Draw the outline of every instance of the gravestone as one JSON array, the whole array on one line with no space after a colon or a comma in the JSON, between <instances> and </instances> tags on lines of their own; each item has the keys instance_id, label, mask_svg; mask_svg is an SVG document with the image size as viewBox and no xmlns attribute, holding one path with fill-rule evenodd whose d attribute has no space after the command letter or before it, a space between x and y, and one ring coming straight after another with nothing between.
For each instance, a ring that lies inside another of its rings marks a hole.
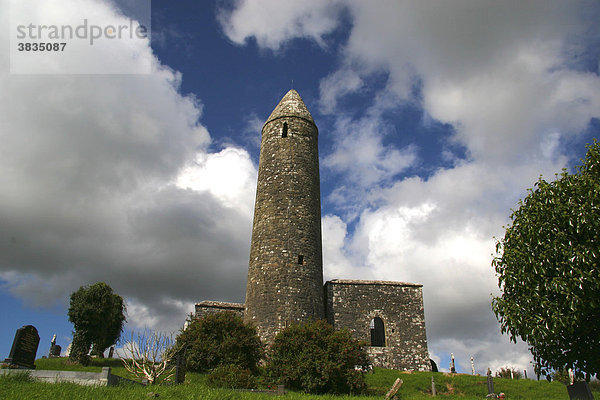
<instances>
[{"instance_id":1,"label":"gravestone","mask_svg":"<svg viewBox=\"0 0 600 400\"><path fill-rule=\"evenodd\" d=\"M438 368L437 365L433 359L430 359L431 369L432 372L438 372Z\"/></svg>"},{"instance_id":2,"label":"gravestone","mask_svg":"<svg viewBox=\"0 0 600 400\"><path fill-rule=\"evenodd\" d=\"M59 345L54 345L51 349L50 353L50 357L60 357L62 349L63 348Z\"/></svg>"},{"instance_id":3,"label":"gravestone","mask_svg":"<svg viewBox=\"0 0 600 400\"><path fill-rule=\"evenodd\" d=\"M34 363L40 339L37 329L31 325L27 325L17 329L9 356L4 362L10 365L25 368L35 369Z\"/></svg>"},{"instance_id":4,"label":"gravestone","mask_svg":"<svg viewBox=\"0 0 600 400\"><path fill-rule=\"evenodd\" d=\"M113 358L114 354L115 348L114 346L111 346L109 350L109 353L108 358Z\"/></svg>"},{"instance_id":5,"label":"gravestone","mask_svg":"<svg viewBox=\"0 0 600 400\"><path fill-rule=\"evenodd\" d=\"M178 384L184 383L185 379L186 369L186 365L185 353L187 348L187 344L180 348L175 355L175 383Z\"/></svg>"},{"instance_id":6,"label":"gravestone","mask_svg":"<svg viewBox=\"0 0 600 400\"><path fill-rule=\"evenodd\" d=\"M575 382L572 384L567 386L568 395L571 400L594 400L594 398L587 382Z\"/></svg>"},{"instance_id":7,"label":"gravestone","mask_svg":"<svg viewBox=\"0 0 600 400\"><path fill-rule=\"evenodd\" d=\"M56 338L56 334L54 334L52 339L48 356L49 358L53 357L55 352Z\"/></svg>"},{"instance_id":8,"label":"gravestone","mask_svg":"<svg viewBox=\"0 0 600 400\"><path fill-rule=\"evenodd\" d=\"M490 368L488 368L487 373L487 379L488 395L490 395L494 394L494 385L493 380L492 373Z\"/></svg>"}]
</instances>

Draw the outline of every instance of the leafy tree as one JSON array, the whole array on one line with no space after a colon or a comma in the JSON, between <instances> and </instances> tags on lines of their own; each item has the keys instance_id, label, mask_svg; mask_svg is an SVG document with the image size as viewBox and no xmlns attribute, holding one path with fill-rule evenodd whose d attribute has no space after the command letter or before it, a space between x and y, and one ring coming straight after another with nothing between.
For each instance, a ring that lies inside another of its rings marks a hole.
<instances>
[{"instance_id":1,"label":"leafy tree","mask_svg":"<svg viewBox=\"0 0 600 400\"><path fill-rule=\"evenodd\" d=\"M209 314L202 318L193 320L187 328L179 334L176 340L177 349L187 345L186 354L186 368L190 371L203 372L211 370L222 365L234 365L249 370L256 374L258 370L258 363L262 355L262 345L254 327L250 325L244 324L240 316L232 312L218 312L220 313Z\"/></svg>"},{"instance_id":2,"label":"leafy tree","mask_svg":"<svg viewBox=\"0 0 600 400\"><path fill-rule=\"evenodd\" d=\"M332 326L320 320L312 322L290 326L276 335L271 350L271 354L266 367L267 378L274 383L283 384L287 387L311 393L360 393L366 389L363 373L355 370L355 366L367 366L367 357L364 343L354 339L348 330L335 331Z\"/></svg>"},{"instance_id":3,"label":"leafy tree","mask_svg":"<svg viewBox=\"0 0 600 400\"><path fill-rule=\"evenodd\" d=\"M534 358L537 372L548 374L554 369L573 368L578 376L600 372L600 283L599 277L600 267L600 145L596 140L588 148L586 158L573 175L564 171L551 183L540 178L511 216L512 224L506 228L505 237L498 241L496 247L497 254L492 263L497 273L501 296L493 299L493 309L501 325L502 333L508 332L514 342L520 336L529 346Z\"/></svg>"},{"instance_id":4,"label":"leafy tree","mask_svg":"<svg viewBox=\"0 0 600 400\"><path fill-rule=\"evenodd\" d=\"M70 358L75 361L85 363L85 359L91 346L93 346L93 353L102 357L106 349L117 342L123 330L123 324L126 320L125 316L126 308L122 297L115 293L110 286L103 282L99 282L89 286L82 286L75 292L71 294L70 305L68 312L69 321L74 325L75 330Z\"/></svg>"}]
</instances>

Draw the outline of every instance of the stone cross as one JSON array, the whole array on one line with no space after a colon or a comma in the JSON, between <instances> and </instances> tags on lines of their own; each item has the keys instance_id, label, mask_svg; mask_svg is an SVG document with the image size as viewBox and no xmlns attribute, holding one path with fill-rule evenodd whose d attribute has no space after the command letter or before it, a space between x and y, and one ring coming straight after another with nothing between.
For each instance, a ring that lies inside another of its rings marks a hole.
<instances>
[{"instance_id":1,"label":"stone cross","mask_svg":"<svg viewBox=\"0 0 600 400\"><path fill-rule=\"evenodd\" d=\"M455 360L454 355L455 354L451 353L451 357L450 370L451 373L456 373L455 364Z\"/></svg>"},{"instance_id":2,"label":"stone cross","mask_svg":"<svg viewBox=\"0 0 600 400\"><path fill-rule=\"evenodd\" d=\"M51 339L51 344L48 356L50 359L50 357L54 357L55 355L56 338L56 334L54 334L52 340Z\"/></svg>"}]
</instances>

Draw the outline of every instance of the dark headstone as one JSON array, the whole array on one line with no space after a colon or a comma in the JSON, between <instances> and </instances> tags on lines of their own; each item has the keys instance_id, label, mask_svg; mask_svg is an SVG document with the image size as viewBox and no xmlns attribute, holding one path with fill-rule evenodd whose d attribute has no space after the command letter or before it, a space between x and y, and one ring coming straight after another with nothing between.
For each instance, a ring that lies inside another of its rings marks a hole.
<instances>
[{"instance_id":1,"label":"dark headstone","mask_svg":"<svg viewBox=\"0 0 600 400\"><path fill-rule=\"evenodd\" d=\"M437 365L433 359L430 359L431 368L432 372L438 372L438 368Z\"/></svg>"},{"instance_id":2,"label":"dark headstone","mask_svg":"<svg viewBox=\"0 0 600 400\"><path fill-rule=\"evenodd\" d=\"M40 339L37 329L31 325L27 325L17 329L9 356L4 362L14 366L33 369L35 368L34 363Z\"/></svg>"},{"instance_id":3,"label":"dark headstone","mask_svg":"<svg viewBox=\"0 0 600 400\"><path fill-rule=\"evenodd\" d=\"M188 345L184 345L175 355L175 383L177 384L184 383L185 380L186 368L185 352Z\"/></svg>"},{"instance_id":4,"label":"dark headstone","mask_svg":"<svg viewBox=\"0 0 600 400\"><path fill-rule=\"evenodd\" d=\"M594 398L587 382L575 382L571 385L568 385L567 388L568 393L571 400L594 400Z\"/></svg>"},{"instance_id":5,"label":"dark headstone","mask_svg":"<svg viewBox=\"0 0 600 400\"><path fill-rule=\"evenodd\" d=\"M113 358L114 354L115 347L113 346L111 346L109 350L109 353L108 358Z\"/></svg>"},{"instance_id":6,"label":"dark headstone","mask_svg":"<svg viewBox=\"0 0 600 400\"><path fill-rule=\"evenodd\" d=\"M62 349L63 348L59 345L53 345L51 348L50 353L50 357L60 357Z\"/></svg>"}]
</instances>

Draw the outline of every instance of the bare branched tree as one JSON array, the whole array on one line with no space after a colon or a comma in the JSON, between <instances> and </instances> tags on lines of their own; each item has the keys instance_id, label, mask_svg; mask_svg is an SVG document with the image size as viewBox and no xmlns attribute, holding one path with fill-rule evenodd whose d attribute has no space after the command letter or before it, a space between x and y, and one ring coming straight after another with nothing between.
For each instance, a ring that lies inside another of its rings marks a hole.
<instances>
[{"instance_id":1,"label":"bare branched tree","mask_svg":"<svg viewBox=\"0 0 600 400\"><path fill-rule=\"evenodd\" d=\"M122 351L125 353L119 355L123 362L125 368L131 373L142 380L146 379L150 385L168 381L172 381L175 373L175 365L171 362L175 354L174 341L171 336L160 332L153 332L145 330L142 332L136 332L132 331L130 341L125 342Z\"/></svg>"}]
</instances>

